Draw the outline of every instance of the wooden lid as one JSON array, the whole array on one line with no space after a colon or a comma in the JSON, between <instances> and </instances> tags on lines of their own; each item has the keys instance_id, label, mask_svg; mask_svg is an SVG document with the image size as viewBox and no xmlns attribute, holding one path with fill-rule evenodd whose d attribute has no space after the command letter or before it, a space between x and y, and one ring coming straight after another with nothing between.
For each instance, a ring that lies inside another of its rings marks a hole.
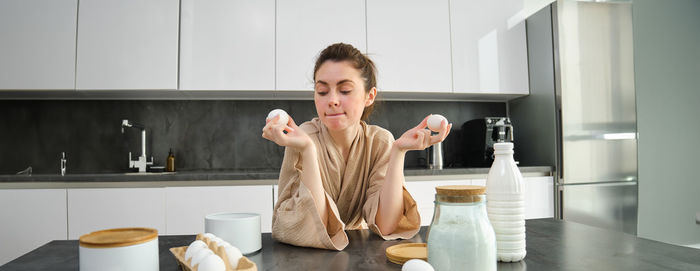
<instances>
[{"instance_id":1,"label":"wooden lid","mask_svg":"<svg viewBox=\"0 0 700 271\"><path fill-rule=\"evenodd\" d=\"M427 261L427 243L404 243L392 246L391 246L386 249L386 255L388 260L392 262L397 264L402 265L407 261L413 259L419 259Z\"/></svg>"},{"instance_id":2,"label":"wooden lid","mask_svg":"<svg viewBox=\"0 0 700 271\"><path fill-rule=\"evenodd\" d=\"M485 192L486 188L484 186L462 185L450 185L446 186L440 186L436 187L436 201L440 202L461 203L467 203L482 202Z\"/></svg>"},{"instance_id":3,"label":"wooden lid","mask_svg":"<svg viewBox=\"0 0 700 271\"><path fill-rule=\"evenodd\" d=\"M439 186L435 188L438 195L447 196L464 196L481 195L485 194L486 189L484 186L464 185L447 185L445 186Z\"/></svg>"},{"instance_id":4,"label":"wooden lid","mask_svg":"<svg viewBox=\"0 0 700 271\"><path fill-rule=\"evenodd\" d=\"M98 231L83 235L79 239L79 243L81 247L96 248L107 248L129 246L148 242L157 238L158 233L156 229L148 228L118 228L116 229L110 229Z\"/></svg>"}]
</instances>

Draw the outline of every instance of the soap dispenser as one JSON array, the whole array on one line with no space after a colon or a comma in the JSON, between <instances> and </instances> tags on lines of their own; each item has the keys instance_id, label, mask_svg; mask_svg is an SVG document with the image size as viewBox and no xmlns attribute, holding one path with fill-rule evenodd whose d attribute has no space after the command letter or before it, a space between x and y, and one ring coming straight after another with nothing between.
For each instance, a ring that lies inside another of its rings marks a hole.
<instances>
[{"instance_id":1,"label":"soap dispenser","mask_svg":"<svg viewBox=\"0 0 700 271\"><path fill-rule=\"evenodd\" d=\"M175 157L172 151L172 149L170 149L169 152L169 154L167 158L167 164L166 171L169 172L175 172Z\"/></svg>"}]
</instances>

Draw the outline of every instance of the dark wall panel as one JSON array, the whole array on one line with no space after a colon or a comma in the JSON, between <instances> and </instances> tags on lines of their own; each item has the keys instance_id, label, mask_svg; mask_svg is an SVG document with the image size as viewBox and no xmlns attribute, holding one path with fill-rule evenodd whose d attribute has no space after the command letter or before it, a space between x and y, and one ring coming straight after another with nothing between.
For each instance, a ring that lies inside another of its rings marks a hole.
<instances>
[{"instance_id":1,"label":"dark wall panel","mask_svg":"<svg viewBox=\"0 0 700 271\"><path fill-rule=\"evenodd\" d=\"M279 170L284 149L262 138L261 133L267 113L273 108L281 108L290 113L299 124L316 116L313 101L48 101L34 100L30 101L0 101L0 174L13 174L32 165L34 174L51 174L59 172L59 161L61 152L66 152L68 173L107 173L128 171L128 151L135 157L140 154L140 132L136 129L128 129L121 133L121 119L128 119L133 122L145 125L147 132L147 154L154 157L157 165L164 165L169 149L174 149L177 170ZM443 145L445 167L464 167L461 156L460 127L467 120L489 116L505 116L505 103L441 102L380 102L369 122L384 127L398 137L406 130L418 124L426 114L437 113L445 115L454 125L452 132ZM406 167L424 167L425 152L413 151L407 154Z\"/></svg>"}]
</instances>

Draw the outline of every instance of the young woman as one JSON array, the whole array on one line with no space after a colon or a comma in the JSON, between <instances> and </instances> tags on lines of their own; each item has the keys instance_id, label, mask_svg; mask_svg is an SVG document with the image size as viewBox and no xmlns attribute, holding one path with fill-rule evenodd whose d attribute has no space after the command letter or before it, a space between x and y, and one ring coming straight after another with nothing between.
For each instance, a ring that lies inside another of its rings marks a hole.
<instances>
[{"instance_id":1,"label":"young woman","mask_svg":"<svg viewBox=\"0 0 700 271\"><path fill-rule=\"evenodd\" d=\"M290 116L288 123L276 123L277 117L266 122L262 136L286 148L279 179L278 201L274 208L272 227L272 236L279 241L299 246L341 250L349 244L345 229L368 228L385 239L412 238L420 229L420 219L414 200L404 187L403 169L405 153L410 150L421 150L444 140L453 125L443 122L439 133L432 136L427 127L427 117L417 126L407 131L396 141L388 130L364 122L372 111L377 93L375 67L372 61L351 45L336 43L323 50L317 60L314 69L314 100L318 117L297 126Z\"/></svg>"}]
</instances>

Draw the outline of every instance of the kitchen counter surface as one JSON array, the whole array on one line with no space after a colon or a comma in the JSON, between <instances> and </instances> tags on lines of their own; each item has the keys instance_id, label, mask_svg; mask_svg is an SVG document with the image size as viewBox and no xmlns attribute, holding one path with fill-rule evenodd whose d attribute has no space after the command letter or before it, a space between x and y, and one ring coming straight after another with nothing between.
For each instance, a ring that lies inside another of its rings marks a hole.
<instances>
[{"instance_id":1,"label":"kitchen counter surface","mask_svg":"<svg viewBox=\"0 0 700 271\"><path fill-rule=\"evenodd\" d=\"M92 174L68 174L64 176L56 174L12 175L0 175L0 188L32 188L33 184L40 185L44 188L73 187L81 187L80 183L92 186L98 183L105 183L104 187L119 186L121 182L144 183L136 186L165 186L198 185L192 181L209 183L205 185L249 185L276 184L279 174L279 170L240 170L238 171L188 171L169 173L114 173ZM490 168L448 168L441 170L419 169L406 169L404 173L407 181L441 180L458 179L474 179L485 178ZM524 176L551 176L552 167L546 166L539 167L521 167L520 169Z\"/></svg>"},{"instance_id":2,"label":"kitchen counter surface","mask_svg":"<svg viewBox=\"0 0 700 271\"><path fill-rule=\"evenodd\" d=\"M515 263L498 263L498 270L671 270L700 270L700 250L657 242L626 234L579 224L551 219L527 220L527 255L524 261ZM386 241L366 230L347 231L351 244L341 252L291 246L274 241L269 233L262 234L263 249L248 257L255 262L260 270L400 270L400 266L389 262L385 256L385 248L396 244L407 242L423 242L427 227L422 227L420 233L410 240ZM78 240L52 241L0 267L0 271L29 270L78 270ZM175 259L167 249L187 245L195 239L194 234L183 236L159 236L160 267L161 271L180 270Z\"/></svg>"}]
</instances>

